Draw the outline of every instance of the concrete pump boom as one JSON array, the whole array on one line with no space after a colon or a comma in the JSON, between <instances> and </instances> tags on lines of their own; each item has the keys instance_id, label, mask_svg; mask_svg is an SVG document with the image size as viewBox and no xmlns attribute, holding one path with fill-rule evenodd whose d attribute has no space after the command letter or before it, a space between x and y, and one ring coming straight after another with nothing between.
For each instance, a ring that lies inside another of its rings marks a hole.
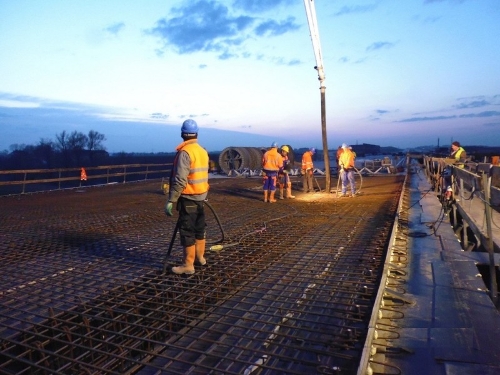
<instances>
[{"instance_id":1,"label":"concrete pump boom","mask_svg":"<svg viewBox=\"0 0 500 375\"><path fill-rule=\"evenodd\" d=\"M329 194L330 190L330 168L328 147L327 140L326 125L325 92L326 88L324 85L325 76L320 43L314 0L304 0L304 3L312 41L316 62L315 68L318 72L318 78L320 82L321 102L321 113L322 135L325 170L326 184L325 189Z\"/></svg>"}]
</instances>

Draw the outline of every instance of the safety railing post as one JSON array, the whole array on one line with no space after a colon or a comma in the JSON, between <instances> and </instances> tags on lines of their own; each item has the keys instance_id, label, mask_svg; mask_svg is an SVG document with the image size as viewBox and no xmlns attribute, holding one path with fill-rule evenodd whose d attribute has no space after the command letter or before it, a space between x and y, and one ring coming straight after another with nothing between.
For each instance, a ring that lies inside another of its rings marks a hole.
<instances>
[{"instance_id":1,"label":"safety railing post","mask_svg":"<svg viewBox=\"0 0 500 375\"><path fill-rule=\"evenodd\" d=\"M487 235L488 239L487 244L487 248L489 256L490 285L490 292L491 298L495 306L497 306L498 294L498 289L496 277L496 272L494 254L494 250L492 230L492 210L490 202L491 178L487 175L491 175L491 165L490 167L490 173L486 174L485 172L482 172L482 180L484 192L484 199L486 219Z\"/></svg>"},{"instance_id":2,"label":"safety railing post","mask_svg":"<svg viewBox=\"0 0 500 375\"><path fill-rule=\"evenodd\" d=\"M27 172L24 172L24 176L22 188L22 194L26 193L25 192L25 189L27 177Z\"/></svg>"}]
</instances>

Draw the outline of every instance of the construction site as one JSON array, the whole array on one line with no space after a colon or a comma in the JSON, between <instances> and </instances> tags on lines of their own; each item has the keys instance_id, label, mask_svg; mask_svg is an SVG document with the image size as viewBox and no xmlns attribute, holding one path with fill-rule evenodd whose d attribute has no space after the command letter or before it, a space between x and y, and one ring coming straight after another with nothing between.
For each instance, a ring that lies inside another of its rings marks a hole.
<instances>
[{"instance_id":1,"label":"construction site","mask_svg":"<svg viewBox=\"0 0 500 375\"><path fill-rule=\"evenodd\" d=\"M424 181L418 165L398 174L384 173L358 176L356 197L340 198L336 190L324 191L325 179L320 173L315 179L318 189L313 193L301 193L301 176L292 177L295 199L284 199L274 203L262 202L262 178L239 175L241 177L211 176L207 205L207 265L197 267L194 275L176 275L170 272L171 267L183 263L182 247L175 237L176 217L166 217L163 209L166 200L161 179L105 184L1 197L0 289L0 374L412 374L404 365L413 362L405 351L390 350L405 325L397 324L412 299L401 295L410 285L411 250L419 238L412 223L412 211L429 192L412 195L411 180ZM431 357L426 365L418 356L417 373L424 368L433 371L443 365ZM498 312L491 303L490 309L495 315L490 334L497 332ZM496 353L483 366L495 369ZM447 224L442 229L456 236ZM441 206L435 197L431 202Z\"/></svg>"}]
</instances>

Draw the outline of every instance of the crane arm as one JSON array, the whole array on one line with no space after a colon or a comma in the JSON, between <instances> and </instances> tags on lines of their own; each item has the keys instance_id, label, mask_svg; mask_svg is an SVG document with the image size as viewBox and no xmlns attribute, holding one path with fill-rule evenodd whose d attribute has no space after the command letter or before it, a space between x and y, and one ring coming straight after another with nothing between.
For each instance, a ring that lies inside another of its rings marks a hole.
<instances>
[{"instance_id":1,"label":"crane arm","mask_svg":"<svg viewBox=\"0 0 500 375\"><path fill-rule=\"evenodd\" d=\"M314 0L304 0L305 9L310 31L316 62L316 68L318 72L318 78L322 87L325 79L324 69L321 51L321 47L318 28L315 8L314 4Z\"/></svg>"}]
</instances>

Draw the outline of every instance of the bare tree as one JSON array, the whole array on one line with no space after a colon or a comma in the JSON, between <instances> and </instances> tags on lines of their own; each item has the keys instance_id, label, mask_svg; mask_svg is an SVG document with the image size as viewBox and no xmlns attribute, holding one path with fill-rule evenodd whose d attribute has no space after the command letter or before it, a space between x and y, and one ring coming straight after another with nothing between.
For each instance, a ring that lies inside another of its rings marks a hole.
<instances>
[{"instance_id":1,"label":"bare tree","mask_svg":"<svg viewBox=\"0 0 500 375\"><path fill-rule=\"evenodd\" d=\"M104 146L103 146L102 142L106 140L105 135L93 130L90 130L87 137L87 148L92 154L92 151L99 150L105 150Z\"/></svg>"},{"instance_id":2,"label":"bare tree","mask_svg":"<svg viewBox=\"0 0 500 375\"><path fill-rule=\"evenodd\" d=\"M70 163L69 152L69 148L68 139L69 137L66 131L62 131L60 134L56 134L56 139L55 146L57 150L61 153L63 165L66 167L68 167Z\"/></svg>"},{"instance_id":3,"label":"bare tree","mask_svg":"<svg viewBox=\"0 0 500 375\"><path fill-rule=\"evenodd\" d=\"M93 165L94 161L94 155L96 151L105 151L105 148L102 143L106 139L104 135L96 131L92 130L90 130L87 137L87 147L89 154L90 164Z\"/></svg>"},{"instance_id":4,"label":"bare tree","mask_svg":"<svg viewBox=\"0 0 500 375\"><path fill-rule=\"evenodd\" d=\"M59 134L56 134L56 147L59 151L63 153L63 154L68 151L69 148L68 143L68 134L65 132L67 131L63 131Z\"/></svg>"},{"instance_id":5,"label":"bare tree","mask_svg":"<svg viewBox=\"0 0 500 375\"><path fill-rule=\"evenodd\" d=\"M70 151L73 155L76 163L76 165L80 166L81 161L83 153L88 142L88 137L84 134L80 132L74 131L68 136L68 147Z\"/></svg>"}]
</instances>

